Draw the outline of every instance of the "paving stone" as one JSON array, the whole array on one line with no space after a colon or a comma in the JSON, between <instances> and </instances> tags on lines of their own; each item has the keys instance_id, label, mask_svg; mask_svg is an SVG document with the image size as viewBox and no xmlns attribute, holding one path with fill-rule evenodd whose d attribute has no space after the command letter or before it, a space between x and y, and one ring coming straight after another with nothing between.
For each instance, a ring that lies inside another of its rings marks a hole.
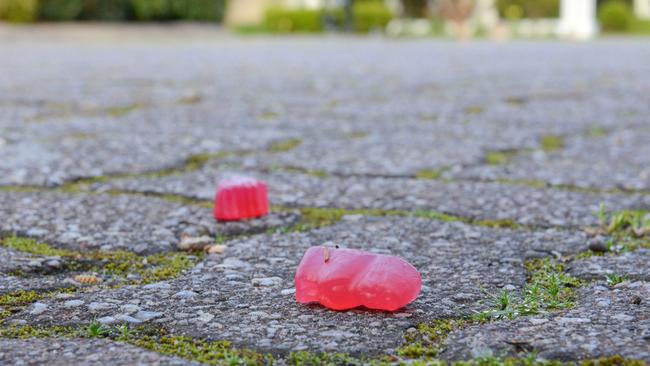
<instances>
[{"instance_id":1,"label":"paving stone","mask_svg":"<svg viewBox=\"0 0 650 366\"><path fill-rule=\"evenodd\" d=\"M481 182L446 182L434 180L356 177L317 177L312 175L278 170L263 172L241 168L229 167L218 160L214 160L201 169L190 173L159 178L140 177L94 184L93 189L99 191L119 190L137 192L181 195L187 197L212 201L217 182L227 177L235 175L251 175L264 180L268 183L270 203L287 206L335 207L353 209L431 210L478 220L511 220L519 224L546 227L554 226L569 227L593 226L598 224L596 213L602 203L611 212L629 209L650 209L650 195L596 194Z\"/></svg>"},{"instance_id":2,"label":"paving stone","mask_svg":"<svg viewBox=\"0 0 650 366\"><path fill-rule=\"evenodd\" d=\"M287 226L297 221L298 215L292 212L272 214L259 219L239 222L218 223L214 219L210 209L184 205L155 198L130 196L47 193L0 192L0 216L4 217L0 224L0 231L33 237L53 245L75 250L112 250L123 249L145 254L175 250L181 235L199 236L204 234L213 235L235 235L247 233L262 232L269 228Z\"/></svg>"},{"instance_id":3,"label":"paving stone","mask_svg":"<svg viewBox=\"0 0 650 366\"><path fill-rule=\"evenodd\" d=\"M62 300L55 299L44 301L49 307L40 315L17 314L10 320L34 323L84 324L95 318L111 317L119 322L128 321L139 312L161 313L161 317L151 318L148 322L166 327L173 333L182 333L209 339L228 339L237 345L283 353L296 349L331 350L361 354L376 354L388 351L401 344L403 331L419 323L432 319L467 315L491 305L485 301L489 293L506 286L519 290L525 282L524 258L547 256L551 249L568 253L581 249L586 239L584 234L550 230L542 232L499 230L413 218L385 218L360 217L310 232L253 236L247 239L231 241L225 254L210 256L185 275L169 282L142 286L128 286L115 290L93 291ZM293 278L296 267L307 248L325 244L357 248L398 255L407 259L422 273L424 286L421 295L414 303L395 313L376 312L359 309L345 312L331 311L317 305L300 305L294 300ZM69 309L64 302L72 300L113 304L110 308L97 307L92 311L85 305ZM190 291L197 295L184 297L177 294ZM138 304L136 309L128 311L129 304Z\"/></svg>"},{"instance_id":4,"label":"paving stone","mask_svg":"<svg viewBox=\"0 0 650 366\"><path fill-rule=\"evenodd\" d=\"M452 332L446 342L446 349L442 354L443 358L455 360L471 358L483 355L522 355L532 351L538 352L537 356L547 359L576 360L618 355L629 358L650 362L650 301L650 282L626 282L611 288L596 284L579 291L580 298L575 308L567 311L537 316L519 318L514 321L506 321L490 324L472 326L464 330Z\"/></svg>"},{"instance_id":5,"label":"paving stone","mask_svg":"<svg viewBox=\"0 0 650 366\"><path fill-rule=\"evenodd\" d=\"M650 249L646 249L642 248L634 251L625 253L618 255L611 255L595 256L584 260L572 262L568 270L569 273L577 277L589 280L607 280L608 275L613 275L620 276L628 280L637 280L650 281Z\"/></svg>"},{"instance_id":6,"label":"paving stone","mask_svg":"<svg viewBox=\"0 0 650 366\"><path fill-rule=\"evenodd\" d=\"M576 137L568 140L566 148L556 152L527 154L518 157L510 164L499 166L482 166L459 173L457 176L485 179L506 179L539 180L557 185L569 185L584 188L641 190L650 191L650 132L646 124L645 128L619 130L603 137Z\"/></svg>"},{"instance_id":7,"label":"paving stone","mask_svg":"<svg viewBox=\"0 0 650 366\"><path fill-rule=\"evenodd\" d=\"M5 247L0 246L0 273L14 273L18 272L27 273L46 273L56 271L62 269L64 266L64 262L60 257L54 256L40 256L18 251Z\"/></svg>"},{"instance_id":8,"label":"paving stone","mask_svg":"<svg viewBox=\"0 0 650 366\"><path fill-rule=\"evenodd\" d=\"M43 365L43 364L64 366L69 365L94 365L105 364L125 366L136 365L199 365L199 363L165 356L130 345L101 339L45 339L18 340L14 339L0 339L0 362L9 365Z\"/></svg>"}]
</instances>

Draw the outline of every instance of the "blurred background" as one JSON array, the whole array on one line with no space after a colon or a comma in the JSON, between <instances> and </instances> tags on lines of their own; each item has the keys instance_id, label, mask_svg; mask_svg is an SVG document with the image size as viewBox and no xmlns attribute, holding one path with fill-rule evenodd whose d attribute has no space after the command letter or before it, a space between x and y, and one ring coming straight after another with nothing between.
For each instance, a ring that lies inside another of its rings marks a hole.
<instances>
[{"instance_id":1,"label":"blurred background","mask_svg":"<svg viewBox=\"0 0 650 366\"><path fill-rule=\"evenodd\" d=\"M13 23L54 22L204 22L241 34L290 33L323 33L346 32L362 34L384 34L396 37L451 37L460 39L477 38L505 39L512 38L543 38L560 37L574 39L588 39L600 35L621 34L650 35L650 0L348 0L0 0L0 21Z\"/></svg>"}]
</instances>

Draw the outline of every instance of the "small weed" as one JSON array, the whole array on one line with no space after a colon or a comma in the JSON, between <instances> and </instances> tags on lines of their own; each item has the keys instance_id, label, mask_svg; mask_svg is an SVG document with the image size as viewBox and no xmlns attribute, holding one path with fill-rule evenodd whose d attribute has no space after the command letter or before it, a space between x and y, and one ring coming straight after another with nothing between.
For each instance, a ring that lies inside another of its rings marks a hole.
<instances>
[{"instance_id":1,"label":"small weed","mask_svg":"<svg viewBox=\"0 0 650 366\"><path fill-rule=\"evenodd\" d=\"M631 251L640 248L650 248L650 213L643 211L622 211L614 213L608 215L603 204L601 204L596 214L599 221L599 227L596 229L589 229L589 231L598 234L609 234L612 238L608 245L609 250L619 252Z\"/></svg>"},{"instance_id":2,"label":"small weed","mask_svg":"<svg viewBox=\"0 0 650 366\"><path fill-rule=\"evenodd\" d=\"M607 274L606 277L606 281L608 285L613 286L614 286L627 280L627 276L623 275L623 276L615 274Z\"/></svg>"},{"instance_id":3,"label":"small weed","mask_svg":"<svg viewBox=\"0 0 650 366\"><path fill-rule=\"evenodd\" d=\"M128 326L129 325L125 323L118 327L118 329L119 335L118 340L126 341L127 340L132 336L132 333Z\"/></svg>"},{"instance_id":4,"label":"small weed","mask_svg":"<svg viewBox=\"0 0 650 366\"><path fill-rule=\"evenodd\" d=\"M109 333L109 329L106 328L100 323L95 320L93 320L88 326L86 329L86 336L90 338L95 338L106 337Z\"/></svg>"}]
</instances>

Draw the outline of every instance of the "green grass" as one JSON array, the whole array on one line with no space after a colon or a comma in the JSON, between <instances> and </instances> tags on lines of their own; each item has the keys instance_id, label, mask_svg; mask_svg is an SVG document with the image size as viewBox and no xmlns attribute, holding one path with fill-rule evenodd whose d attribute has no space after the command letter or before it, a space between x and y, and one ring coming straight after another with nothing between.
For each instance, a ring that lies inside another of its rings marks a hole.
<instances>
[{"instance_id":1,"label":"green grass","mask_svg":"<svg viewBox=\"0 0 650 366\"><path fill-rule=\"evenodd\" d=\"M630 210L608 213L604 205L602 203L599 209L596 213L599 221L599 227L595 229L587 229L596 234L605 234L611 236L611 241L608 246L609 251L619 252L623 252L635 250L639 248L650 248L650 213L646 211L630 211Z\"/></svg>"},{"instance_id":2,"label":"green grass","mask_svg":"<svg viewBox=\"0 0 650 366\"><path fill-rule=\"evenodd\" d=\"M567 275L564 271L564 265L547 258L529 261L525 263L529 278L521 293L516 295L504 290L497 294L490 294L488 300L491 308L475 314L472 319L478 322L484 322L503 319L513 319L519 316L534 315L542 312L573 308L576 298L575 288L583 285L579 279Z\"/></svg>"},{"instance_id":3,"label":"green grass","mask_svg":"<svg viewBox=\"0 0 650 366\"><path fill-rule=\"evenodd\" d=\"M269 146L268 151L274 153L286 152L291 150L295 148L301 144L301 140L299 139L289 139L285 140L273 143Z\"/></svg>"}]
</instances>

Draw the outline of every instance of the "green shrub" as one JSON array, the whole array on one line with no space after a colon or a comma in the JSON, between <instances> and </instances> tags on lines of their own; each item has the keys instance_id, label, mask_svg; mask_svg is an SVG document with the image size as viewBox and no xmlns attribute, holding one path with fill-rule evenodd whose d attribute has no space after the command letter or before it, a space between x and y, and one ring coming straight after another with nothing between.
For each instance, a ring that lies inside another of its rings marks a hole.
<instances>
[{"instance_id":1,"label":"green shrub","mask_svg":"<svg viewBox=\"0 0 650 366\"><path fill-rule=\"evenodd\" d=\"M0 19L12 22L30 22L35 20L37 16L38 7L38 0L0 0Z\"/></svg>"},{"instance_id":2,"label":"green shrub","mask_svg":"<svg viewBox=\"0 0 650 366\"><path fill-rule=\"evenodd\" d=\"M80 15L80 19L87 20L112 21L116 21L133 19L133 10L131 0L83 0L83 7Z\"/></svg>"},{"instance_id":3,"label":"green shrub","mask_svg":"<svg viewBox=\"0 0 650 366\"><path fill-rule=\"evenodd\" d=\"M629 5L625 1L619 0L610 0L601 5L598 12L598 16L601 26L604 31L615 32L622 32L629 29L634 19Z\"/></svg>"},{"instance_id":4,"label":"green shrub","mask_svg":"<svg viewBox=\"0 0 650 366\"><path fill-rule=\"evenodd\" d=\"M322 14L320 11L304 9L295 9L271 8L266 11L264 21L265 27L268 31L277 33L300 32L321 32L323 29Z\"/></svg>"},{"instance_id":5,"label":"green shrub","mask_svg":"<svg viewBox=\"0 0 650 366\"><path fill-rule=\"evenodd\" d=\"M144 21L157 20L168 20L173 19L172 2L171 0L132 0L133 12L135 19Z\"/></svg>"},{"instance_id":6,"label":"green shrub","mask_svg":"<svg viewBox=\"0 0 650 366\"><path fill-rule=\"evenodd\" d=\"M223 19L225 11L225 0L174 0L173 3L173 9L175 16L179 19L201 21L210 21L219 22Z\"/></svg>"},{"instance_id":7,"label":"green shrub","mask_svg":"<svg viewBox=\"0 0 650 366\"><path fill-rule=\"evenodd\" d=\"M354 6L353 11L355 30L360 33L367 33L370 31L378 29L383 31L392 18L393 17L391 12L383 3L367 1L368 2L357 2Z\"/></svg>"},{"instance_id":8,"label":"green shrub","mask_svg":"<svg viewBox=\"0 0 650 366\"><path fill-rule=\"evenodd\" d=\"M80 15L83 8L83 0L38 0L38 16L39 20L58 21L67 21L76 19Z\"/></svg>"},{"instance_id":9,"label":"green shrub","mask_svg":"<svg viewBox=\"0 0 650 366\"><path fill-rule=\"evenodd\" d=\"M506 19L515 20L523 18L555 18L559 17L559 12L560 0L497 0L497 7L501 17Z\"/></svg>"}]
</instances>

